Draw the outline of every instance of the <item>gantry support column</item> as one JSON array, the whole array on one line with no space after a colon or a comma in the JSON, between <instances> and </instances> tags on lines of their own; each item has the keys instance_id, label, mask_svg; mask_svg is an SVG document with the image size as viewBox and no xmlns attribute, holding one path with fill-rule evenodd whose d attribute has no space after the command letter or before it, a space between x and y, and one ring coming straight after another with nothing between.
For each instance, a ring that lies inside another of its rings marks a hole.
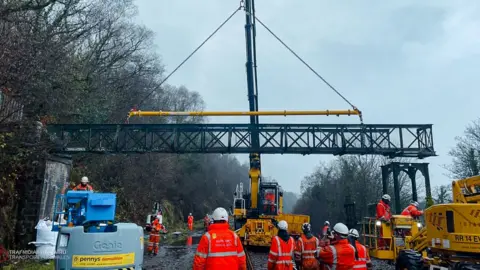
<instances>
[{"instance_id":1,"label":"gantry support column","mask_svg":"<svg viewBox=\"0 0 480 270\"><path fill-rule=\"evenodd\" d=\"M433 200L431 194L431 189L429 173L428 166L429 163L412 163L392 162L388 164L381 166L382 172L382 188L383 194L388 194L388 179L390 174L394 175L393 176L393 180L394 192L395 201L394 214L398 214L402 211L401 207L400 198L400 192L399 175L401 171L405 172L408 176L411 182L412 186L412 200L417 202L418 198L416 183L416 174L419 170L424 177L425 181L426 197L426 207L433 205Z\"/></svg>"}]
</instances>

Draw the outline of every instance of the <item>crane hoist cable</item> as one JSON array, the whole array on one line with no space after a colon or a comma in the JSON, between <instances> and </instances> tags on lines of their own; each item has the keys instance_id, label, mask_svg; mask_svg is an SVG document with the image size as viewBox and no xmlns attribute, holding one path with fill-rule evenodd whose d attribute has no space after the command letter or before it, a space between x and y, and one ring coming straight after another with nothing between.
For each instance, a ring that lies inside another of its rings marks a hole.
<instances>
[{"instance_id":1,"label":"crane hoist cable","mask_svg":"<svg viewBox=\"0 0 480 270\"><path fill-rule=\"evenodd\" d=\"M292 49L280 38L268 27L257 17L255 15L255 20L259 22L271 35L275 38L287 49L300 61L309 69L319 78L332 90L346 102L352 107L354 111L359 111L360 113L359 115L361 123L363 123L363 120L361 112L358 108L354 105L344 96L333 86L322 76L316 71Z\"/></svg>"},{"instance_id":2,"label":"crane hoist cable","mask_svg":"<svg viewBox=\"0 0 480 270\"><path fill-rule=\"evenodd\" d=\"M200 45L196 47L196 49L185 58L175 69L171 72L147 95L138 103L134 107L132 110L136 110L144 101L160 88L178 69L182 66L207 42L233 17L236 13L244 8L243 0L242 2L241 0L239 7L235 9L236 10L212 32ZM126 122L128 122L129 118L129 116L127 116Z\"/></svg>"}]
</instances>

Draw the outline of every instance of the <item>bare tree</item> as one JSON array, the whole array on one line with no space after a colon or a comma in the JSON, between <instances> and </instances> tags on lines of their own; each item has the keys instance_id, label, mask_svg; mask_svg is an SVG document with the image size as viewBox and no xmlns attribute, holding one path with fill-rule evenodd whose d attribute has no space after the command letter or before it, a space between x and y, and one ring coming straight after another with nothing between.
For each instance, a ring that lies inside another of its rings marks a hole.
<instances>
[{"instance_id":1,"label":"bare tree","mask_svg":"<svg viewBox=\"0 0 480 270\"><path fill-rule=\"evenodd\" d=\"M434 202L437 204L442 204L449 203L453 202L451 190L451 186L447 185L441 185L436 187L435 187L433 192Z\"/></svg>"},{"instance_id":2,"label":"bare tree","mask_svg":"<svg viewBox=\"0 0 480 270\"><path fill-rule=\"evenodd\" d=\"M445 167L451 172L451 176L454 178L460 179L478 175L480 174L480 119L475 120L466 128L462 137L456 137L457 142L456 146L449 153L453 158L452 165Z\"/></svg>"}]
</instances>

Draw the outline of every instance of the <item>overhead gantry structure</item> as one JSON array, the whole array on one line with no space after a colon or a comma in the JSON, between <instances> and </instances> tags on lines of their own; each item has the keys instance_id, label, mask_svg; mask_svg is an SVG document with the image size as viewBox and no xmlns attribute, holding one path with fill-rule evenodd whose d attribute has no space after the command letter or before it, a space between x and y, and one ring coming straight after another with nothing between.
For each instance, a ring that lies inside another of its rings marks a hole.
<instances>
[{"instance_id":1,"label":"overhead gantry structure","mask_svg":"<svg viewBox=\"0 0 480 270\"><path fill-rule=\"evenodd\" d=\"M391 157L427 158L435 155L432 136L432 125L402 125L332 124L260 124L256 125L246 124L107 124L97 125L66 124L62 125L49 125L48 130L51 137L58 144L54 151L73 154L82 152L99 153L138 153L147 152L170 153L210 153L233 154L257 153L264 154L322 154L343 155L347 154L364 155L379 155ZM255 127L259 137L258 147L252 144L252 131Z\"/></svg>"},{"instance_id":2,"label":"overhead gantry structure","mask_svg":"<svg viewBox=\"0 0 480 270\"><path fill-rule=\"evenodd\" d=\"M246 21L245 27L247 58L246 65L249 112L148 112L132 109L128 117L155 116L250 116L250 124L101 124L94 125L80 124L60 124L48 125L48 131L57 146L53 151L65 153L143 153L147 152L168 153L197 153L250 154L250 175L252 183L252 194L256 194L260 177L260 154L324 154L343 155L347 154L364 155L380 155L392 158L397 157L423 158L435 156L431 124L391 124L363 124L362 114L359 110L290 48L261 21L255 16L254 0L241 0L240 5L219 27L176 68L165 78L162 84L174 73L197 51L227 22L240 10L244 10ZM256 55L256 22L259 23L332 90L352 107L348 110L298 111L281 111L259 112L258 107L258 95ZM264 115L277 116L303 115L346 116L351 115L360 116L360 124L260 124L259 117ZM252 198L252 208L257 208L257 200ZM147 99L148 95L140 103Z\"/></svg>"}]
</instances>

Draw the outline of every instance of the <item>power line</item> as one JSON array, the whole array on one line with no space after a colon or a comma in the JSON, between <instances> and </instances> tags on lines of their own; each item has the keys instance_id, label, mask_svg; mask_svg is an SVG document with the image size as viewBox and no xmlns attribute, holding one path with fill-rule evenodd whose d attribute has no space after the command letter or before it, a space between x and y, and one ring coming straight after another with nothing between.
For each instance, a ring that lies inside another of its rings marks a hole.
<instances>
[{"instance_id":1,"label":"power line","mask_svg":"<svg viewBox=\"0 0 480 270\"><path fill-rule=\"evenodd\" d=\"M355 106L344 96L334 87L316 71L308 64L292 49L284 42L268 27L257 17L255 17L255 21L256 20L273 36L286 48L299 60L308 68L319 78L328 86L338 95L351 106L354 110L358 110L356 106Z\"/></svg>"},{"instance_id":2,"label":"power line","mask_svg":"<svg viewBox=\"0 0 480 270\"><path fill-rule=\"evenodd\" d=\"M171 72L160 82L158 86L154 89L137 104L136 107L140 106L145 100L149 97L158 89L182 66L208 41L233 17L237 12L243 8L242 4L240 7L235 10L230 16L215 29L201 44L191 53Z\"/></svg>"}]
</instances>

